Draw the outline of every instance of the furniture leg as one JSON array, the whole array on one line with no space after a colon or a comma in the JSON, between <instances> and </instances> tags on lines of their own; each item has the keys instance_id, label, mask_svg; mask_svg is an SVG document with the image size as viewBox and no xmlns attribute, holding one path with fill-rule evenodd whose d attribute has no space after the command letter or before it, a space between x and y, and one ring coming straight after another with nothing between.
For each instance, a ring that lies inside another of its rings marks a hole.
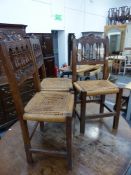
<instances>
[{"instance_id":1,"label":"furniture leg","mask_svg":"<svg viewBox=\"0 0 131 175\"><path fill-rule=\"evenodd\" d=\"M100 113L103 113L104 111L104 107L105 95L101 95L100 99L101 97L100 102Z\"/></svg>"},{"instance_id":2,"label":"furniture leg","mask_svg":"<svg viewBox=\"0 0 131 175\"><path fill-rule=\"evenodd\" d=\"M70 117L66 117L66 136L67 150L67 155L68 169L71 170L72 170L72 118Z\"/></svg>"},{"instance_id":3,"label":"furniture leg","mask_svg":"<svg viewBox=\"0 0 131 175\"><path fill-rule=\"evenodd\" d=\"M85 122L86 108L86 99L87 93L85 92L81 92L81 107L80 111L81 109L80 114L80 133L83 134L85 133Z\"/></svg>"},{"instance_id":4,"label":"furniture leg","mask_svg":"<svg viewBox=\"0 0 131 175\"><path fill-rule=\"evenodd\" d=\"M121 87L119 90L119 93L117 93L116 100L116 110L115 108L116 112L116 116L115 114L113 124L113 129L117 129L118 127L119 122L119 118L121 106L121 99L123 91L123 90Z\"/></svg>"},{"instance_id":5,"label":"furniture leg","mask_svg":"<svg viewBox=\"0 0 131 175\"><path fill-rule=\"evenodd\" d=\"M20 120L20 124L22 132L22 135L24 143L25 150L26 154L26 156L28 163L32 163L33 162L32 155L31 150L30 152L31 145L30 141L28 128L27 123L27 121L25 120Z\"/></svg>"},{"instance_id":6,"label":"furniture leg","mask_svg":"<svg viewBox=\"0 0 131 175\"><path fill-rule=\"evenodd\" d=\"M40 122L40 131L43 131L44 129L44 122Z\"/></svg>"},{"instance_id":7,"label":"furniture leg","mask_svg":"<svg viewBox=\"0 0 131 175\"><path fill-rule=\"evenodd\" d=\"M78 96L78 94L76 90L74 90L74 99L75 97L74 102L74 110L76 107Z\"/></svg>"},{"instance_id":8,"label":"furniture leg","mask_svg":"<svg viewBox=\"0 0 131 175\"><path fill-rule=\"evenodd\" d=\"M131 90L130 92L128 104L127 111L126 119L129 120L131 119Z\"/></svg>"}]
</instances>

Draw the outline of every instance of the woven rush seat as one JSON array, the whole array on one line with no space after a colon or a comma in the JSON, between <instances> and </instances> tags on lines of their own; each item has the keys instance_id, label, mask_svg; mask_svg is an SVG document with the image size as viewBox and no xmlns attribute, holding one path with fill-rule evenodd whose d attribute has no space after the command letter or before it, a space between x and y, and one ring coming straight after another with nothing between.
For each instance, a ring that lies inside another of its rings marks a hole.
<instances>
[{"instance_id":1,"label":"woven rush seat","mask_svg":"<svg viewBox=\"0 0 131 175\"><path fill-rule=\"evenodd\" d=\"M72 82L72 80L67 78L46 78L42 80L41 85L41 90L45 90L52 91L52 90L57 91L68 91L72 89L73 89Z\"/></svg>"},{"instance_id":2,"label":"woven rush seat","mask_svg":"<svg viewBox=\"0 0 131 175\"><path fill-rule=\"evenodd\" d=\"M88 96L101 95L108 94L117 93L119 92L119 88L114 84L107 80L91 80L87 81L78 81L74 83L75 88L77 88L77 90L82 91L86 91Z\"/></svg>"},{"instance_id":3,"label":"woven rush seat","mask_svg":"<svg viewBox=\"0 0 131 175\"><path fill-rule=\"evenodd\" d=\"M24 110L25 110L24 117L23 115L24 120L42 121L49 122L65 122L65 120L67 116L71 116L72 117L73 102L74 102L73 94L71 94L67 92L52 92L42 91L40 92L35 94L35 95L29 102L26 106Z\"/></svg>"}]
</instances>

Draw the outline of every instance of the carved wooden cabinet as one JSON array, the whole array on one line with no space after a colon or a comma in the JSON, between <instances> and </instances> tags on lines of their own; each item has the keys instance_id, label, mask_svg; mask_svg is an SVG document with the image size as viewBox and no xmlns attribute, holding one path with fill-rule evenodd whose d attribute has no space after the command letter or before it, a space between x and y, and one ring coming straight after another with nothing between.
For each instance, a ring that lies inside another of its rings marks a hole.
<instances>
[{"instance_id":1,"label":"carved wooden cabinet","mask_svg":"<svg viewBox=\"0 0 131 175\"><path fill-rule=\"evenodd\" d=\"M0 63L0 130L9 126L17 120L16 110L15 109L10 90L8 83L8 81L5 75L3 66L1 62ZM25 33L26 27L26 25L12 24L6 24L0 23L0 41L4 40L5 41L17 41L22 40L26 35L26 31ZM25 104L27 103L34 93L34 88L33 84L32 79L31 79L27 81L23 87L21 87L21 94Z\"/></svg>"}]
</instances>

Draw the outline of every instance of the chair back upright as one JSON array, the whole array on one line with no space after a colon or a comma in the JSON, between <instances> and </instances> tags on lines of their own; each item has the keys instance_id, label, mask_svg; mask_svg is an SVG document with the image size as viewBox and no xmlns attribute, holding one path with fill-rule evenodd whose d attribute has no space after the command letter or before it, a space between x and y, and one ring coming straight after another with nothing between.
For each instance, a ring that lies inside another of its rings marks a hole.
<instances>
[{"instance_id":1,"label":"chair back upright","mask_svg":"<svg viewBox=\"0 0 131 175\"><path fill-rule=\"evenodd\" d=\"M0 60L1 60L4 67L5 71L7 77L14 102L17 114L18 114L19 119L22 119L22 116L24 112L24 106L20 92L20 88L24 83L26 80L33 77L34 83L36 89L36 93L38 91L40 91L40 81L38 76L38 72L36 68L35 69L35 65L33 57L33 53L28 39L21 39L23 40L13 41L1 41L0 44L0 56L1 54Z\"/></svg>"},{"instance_id":2,"label":"chair back upright","mask_svg":"<svg viewBox=\"0 0 131 175\"><path fill-rule=\"evenodd\" d=\"M87 64L92 65L101 64L103 67L103 79L107 79L108 75L108 60L105 58L108 57L108 38L102 38L97 36L91 35L88 36L84 36L78 39L74 39L73 42L72 60L72 82L77 81L77 75L76 71L77 65L83 65Z\"/></svg>"}]
</instances>

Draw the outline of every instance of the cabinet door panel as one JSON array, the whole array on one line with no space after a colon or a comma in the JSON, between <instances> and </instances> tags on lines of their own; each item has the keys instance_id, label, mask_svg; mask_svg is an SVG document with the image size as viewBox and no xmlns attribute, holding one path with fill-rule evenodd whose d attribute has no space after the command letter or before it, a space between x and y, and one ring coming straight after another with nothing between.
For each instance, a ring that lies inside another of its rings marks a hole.
<instances>
[{"instance_id":1,"label":"cabinet door panel","mask_svg":"<svg viewBox=\"0 0 131 175\"><path fill-rule=\"evenodd\" d=\"M43 34L42 37L42 51L44 56L50 56L54 55L53 50L53 39L51 34Z\"/></svg>"}]
</instances>

